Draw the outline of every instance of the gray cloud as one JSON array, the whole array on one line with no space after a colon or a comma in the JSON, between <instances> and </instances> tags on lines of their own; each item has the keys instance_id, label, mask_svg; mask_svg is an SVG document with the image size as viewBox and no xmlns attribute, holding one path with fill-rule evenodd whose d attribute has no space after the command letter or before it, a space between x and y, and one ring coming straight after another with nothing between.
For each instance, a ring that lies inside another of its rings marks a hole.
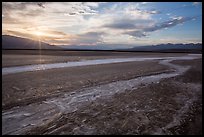
<instances>
[{"instance_id":1,"label":"gray cloud","mask_svg":"<svg viewBox=\"0 0 204 137\"><path fill-rule=\"evenodd\" d=\"M181 24L187 21L194 19L196 17L178 17L176 18L175 18L172 20L160 23L160 24L152 26L153 27L147 27L143 29L139 30L125 32L124 34L127 34L131 36L136 37L138 38L147 36L146 32L147 33L148 32L152 32L166 28L168 28L176 26L176 25Z\"/></svg>"},{"instance_id":2,"label":"gray cloud","mask_svg":"<svg viewBox=\"0 0 204 137\"><path fill-rule=\"evenodd\" d=\"M103 25L102 27L110 28L115 29L133 29L140 28L140 29L144 27L146 25L147 25L152 22L151 20L143 19L136 19L124 18L122 19L116 19L111 23Z\"/></svg>"},{"instance_id":3,"label":"gray cloud","mask_svg":"<svg viewBox=\"0 0 204 137\"><path fill-rule=\"evenodd\" d=\"M101 42L102 42L102 40L101 36L107 33L101 32L88 32L86 33L85 33L77 35L78 37L77 41L74 42L73 40L73 42L76 44L82 43L85 44L95 44Z\"/></svg>"},{"instance_id":4,"label":"gray cloud","mask_svg":"<svg viewBox=\"0 0 204 137\"><path fill-rule=\"evenodd\" d=\"M26 8L26 4L25 4L22 2L18 3L12 2L3 2L2 5L3 12L5 9L7 12L13 10L20 10L18 9L24 10Z\"/></svg>"},{"instance_id":5,"label":"gray cloud","mask_svg":"<svg viewBox=\"0 0 204 137\"><path fill-rule=\"evenodd\" d=\"M40 8L31 9L30 10L28 6L32 5L33 7L33 5L37 7L43 7L43 1L42 3L30 2L6 2L2 3L2 12L5 18L5 20L9 19L14 18L16 20L15 18L19 18L15 16L18 15L16 16L20 15L20 17L33 17L41 15L44 11ZM14 17L13 13L15 13L15 15ZM39 4L41 5L38 5Z\"/></svg>"},{"instance_id":6,"label":"gray cloud","mask_svg":"<svg viewBox=\"0 0 204 137\"><path fill-rule=\"evenodd\" d=\"M152 27L144 29L145 32L150 32L158 30L165 28L169 28L178 25L176 24L180 24L193 19L193 17L185 17L187 18L183 17L179 17L177 18L176 18L172 20L164 22L158 25L156 25Z\"/></svg>"},{"instance_id":7,"label":"gray cloud","mask_svg":"<svg viewBox=\"0 0 204 137\"><path fill-rule=\"evenodd\" d=\"M130 32L126 32L124 33L134 37L139 38L147 36L145 33L146 32L138 31L128 31Z\"/></svg>"},{"instance_id":8,"label":"gray cloud","mask_svg":"<svg viewBox=\"0 0 204 137\"><path fill-rule=\"evenodd\" d=\"M30 5L35 5L42 8L45 8L45 2L3 2L2 5L2 7L8 10L24 10Z\"/></svg>"},{"instance_id":9,"label":"gray cloud","mask_svg":"<svg viewBox=\"0 0 204 137\"><path fill-rule=\"evenodd\" d=\"M99 36L106 33L102 32L88 32L80 35L83 36Z\"/></svg>"},{"instance_id":10,"label":"gray cloud","mask_svg":"<svg viewBox=\"0 0 204 137\"><path fill-rule=\"evenodd\" d=\"M76 15L78 13L70 12L69 15Z\"/></svg>"},{"instance_id":11,"label":"gray cloud","mask_svg":"<svg viewBox=\"0 0 204 137\"><path fill-rule=\"evenodd\" d=\"M128 11L129 13L130 11L131 16L132 18L128 17L130 16L126 16L120 15L122 16L118 18L113 20L112 22L104 25L102 27L110 28L115 29L134 29L136 28L141 29L141 26L143 29L143 26L147 25L147 26L153 22L153 20L147 16L151 16L151 14L157 14L161 13L161 12L154 9L148 10L143 10L136 8L136 9ZM136 17L136 18L134 17L135 15ZM143 16L144 14L144 18Z\"/></svg>"},{"instance_id":12,"label":"gray cloud","mask_svg":"<svg viewBox=\"0 0 204 137\"><path fill-rule=\"evenodd\" d=\"M105 27L110 28L121 29L134 29L135 27L136 26L132 23L126 22L115 22L117 23L113 23L102 26Z\"/></svg>"},{"instance_id":13,"label":"gray cloud","mask_svg":"<svg viewBox=\"0 0 204 137\"><path fill-rule=\"evenodd\" d=\"M45 2L40 2L36 4L38 5L38 6L42 8L45 8L45 4L44 6Z\"/></svg>"}]
</instances>

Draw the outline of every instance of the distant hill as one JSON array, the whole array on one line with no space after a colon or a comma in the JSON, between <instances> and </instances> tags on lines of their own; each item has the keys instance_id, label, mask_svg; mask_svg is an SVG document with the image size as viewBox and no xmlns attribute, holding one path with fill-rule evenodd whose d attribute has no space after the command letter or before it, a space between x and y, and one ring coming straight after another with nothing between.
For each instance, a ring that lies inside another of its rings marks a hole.
<instances>
[{"instance_id":1,"label":"distant hill","mask_svg":"<svg viewBox=\"0 0 204 137\"><path fill-rule=\"evenodd\" d=\"M79 46L81 45L76 45L58 46L52 45L42 42L41 43L41 49L46 49L65 50L107 50L126 51L131 51L157 52L187 52L202 53L202 44L200 43L195 43L197 44L192 43L186 44L174 44L170 43L164 44L155 45L139 46L131 48L125 49L115 49L112 47L117 47L121 45L99 45L95 46L85 45ZM34 40L18 37L7 35L2 35L2 49L40 49L39 42Z\"/></svg>"},{"instance_id":2,"label":"distant hill","mask_svg":"<svg viewBox=\"0 0 204 137\"><path fill-rule=\"evenodd\" d=\"M144 46L140 46L128 49L124 49L130 51L154 51L169 52L202 52L202 44L200 43L195 43L197 44L192 43L186 44L174 44L169 43L165 44L153 45Z\"/></svg>"},{"instance_id":3,"label":"distant hill","mask_svg":"<svg viewBox=\"0 0 204 137\"><path fill-rule=\"evenodd\" d=\"M107 50L111 50L114 49L109 46L105 46L101 45L94 46L90 45L92 46L88 45L68 45L66 46L60 46L63 48L67 50L105 50L103 49Z\"/></svg>"},{"instance_id":4,"label":"distant hill","mask_svg":"<svg viewBox=\"0 0 204 137\"><path fill-rule=\"evenodd\" d=\"M34 40L18 37L7 35L2 35L2 49L40 49L39 42ZM41 49L61 49L61 47L54 46L43 42L41 42Z\"/></svg>"}]
</instances>

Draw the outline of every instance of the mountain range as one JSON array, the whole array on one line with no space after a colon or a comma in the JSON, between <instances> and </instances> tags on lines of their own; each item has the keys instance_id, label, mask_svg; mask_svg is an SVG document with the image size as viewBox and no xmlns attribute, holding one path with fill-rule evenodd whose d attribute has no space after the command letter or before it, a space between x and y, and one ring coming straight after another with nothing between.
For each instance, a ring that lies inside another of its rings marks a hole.
<instances>
[{"instance_id":1,"label":"mountain range","mask_svg":"<svg viewBox=\"0 0 204 137\"><path fill-rule=\"evenodd\" d=\"M33 40L25 38L18 37L14 36L6 35L2 35L2 49L60 49L62 48L52 45L46 43Z\"/></svg>"},{"instance_id":2,"label":"mountain range","mask_svg":"<svg viewBox=\"0 0 204 137\"><path fill-rule=\"evenodd\" d=\"M163 52L161 51L166 52L177 52L184 51L182 52L195 51L201 51L202 49L202 44L200 43L195 43L181 44L183 43L176 44L168 43L166 44L150 45L144 46L140 46L127 49L125 50L132 51L159 51Z\"/></svg>"},{"instance_id":3,"label":"mountain range","mask_svg":"<svg viewBox=\"0 0 204 137\"><path fill-rule=\"evenodd\" d=\"M200 43L195 43L197 44L191 43L185 44L179 43L181 44L172 44L172 43L153 45L141 46L137 46L132 48L122 49L112 49L107 46L108 45L90 46L81 46L77 45L65 46L58 46L52 45L42 42L40 42L41 47L40 45L39 47L39 41L18 37L7 35L2 35L2 49L49 49L68 50L109 50L128 51L146 51L157 52L155 51L164 52L202 52L202 44Z\"/></svg>"}]
</instances>

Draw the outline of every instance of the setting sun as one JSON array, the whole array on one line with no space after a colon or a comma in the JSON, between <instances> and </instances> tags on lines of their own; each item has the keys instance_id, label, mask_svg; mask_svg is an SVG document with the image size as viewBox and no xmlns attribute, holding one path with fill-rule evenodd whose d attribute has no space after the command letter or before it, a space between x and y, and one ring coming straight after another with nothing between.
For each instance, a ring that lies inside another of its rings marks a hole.
<instances>
[{"instance_id":1,"label":"setting sun","mask_svg":"<svg viewBox=\"0 0 204 137\"><path fill-rule=\"evenodd\" d=\"M34 34L35 35L39 37L43 35L43 33L39 31L35 31Z\"/></svg>"}]
</instances>

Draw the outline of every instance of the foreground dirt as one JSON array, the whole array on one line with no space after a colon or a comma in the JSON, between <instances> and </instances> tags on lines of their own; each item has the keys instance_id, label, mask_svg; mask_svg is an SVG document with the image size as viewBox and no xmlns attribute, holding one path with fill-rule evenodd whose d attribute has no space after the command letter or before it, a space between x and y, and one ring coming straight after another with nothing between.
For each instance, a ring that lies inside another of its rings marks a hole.
<instances>
[{"instance_id":1,"label":"foreground dirt","mask_svg":"<svg viewBox=\"0 0 204 137\"><path fill-rule=\"evenodd\" d=\"M183 61L174 61L172 63L191 67L192 68L182 75L171 78L165 79L157 83L153 83L148 85L142 84L136 89L134 88L121 93L117 93L109 98L100 98L88 104L84 104L83 107L73 112L65 114L63 113L55 119L50 119L49 122L42 125L38 125L33 128L28 130L25 134L77 134L133 134L138 135L153 134L194 135L198 135L202 134L202 59L195 59L197 60ZM171 69L158 63L158 61L146 61L144 62L138 62L120 63L99 65L70 68L54 69L36 72L28 72L16 74L6 75L2 77L2 106L4 110L17 106L27 105L34 102L38 102L36 105L42 101L68 92L76 91L79 89L86 87L91 87L116 81L127 80L140 76L172 71Z\"/></svg>"},{"instance_id":2,"label":"foreground dirt","mask_svg":"<svg viewBox=\"0 0 204 137\"><path fill-rule=\"evenodd\" d=\"M88 87L107 83L120 80L124 80L134 78L141 75L147 75L155 73L159 73L170 70L165 66L158 64L158 61L146 61L144 62L136 62L118 63L98 65L69 68L53 69L43 71L35 72L25 72L23 73L6 75L2 77L2 108L7 109L16 106L22 105L26 105L30 103L44 100L47 98L60 95L64 92L70 92L74 90L80 89L84 87Z\"/></svg>"},{"instance_id":3,"label":"foreground dirt","mask_svg":"<svg viewBox=\"0 0 204 137\"><path fill-rule=\"evenodd\" d=\"M202 135L202 87L201 83L202 79L202 61L201 60L185 61L175 61L173 62L182 65L193 65L193 67L185 73L183 75L163 80L156 84L142 85L138 89L134 89L115 95L109 99L101 99L96 102L93 102L80 110L64 115L44 126L36 128L26 133L29 134L143 134L141 135L149 134L186 135ZM191 78L197 75L197 78L191 79Z\"/></svg>"}]
</instances>

